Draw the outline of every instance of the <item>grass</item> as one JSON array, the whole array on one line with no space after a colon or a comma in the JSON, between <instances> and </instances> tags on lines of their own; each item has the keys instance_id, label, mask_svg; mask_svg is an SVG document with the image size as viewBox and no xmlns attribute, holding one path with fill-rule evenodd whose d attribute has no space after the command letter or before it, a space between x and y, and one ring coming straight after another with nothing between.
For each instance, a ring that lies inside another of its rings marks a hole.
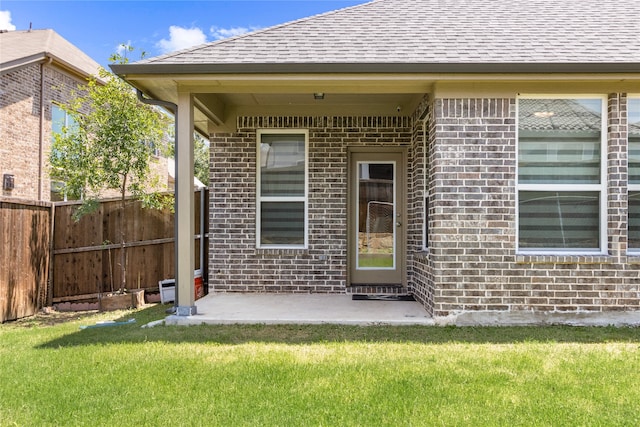
<instances>
[{"instance_id":1,"label":"grass","mask_svg":"<svg viewBox=\"0 0 640 427\"><path fill-rule=\"evenodd\" d=\"M359 254L358 259L358 267L363 268L392 268L394 265L394 259L393 254Z\"/></svg>"},{"instance_id":2,"label":"grass","mask_svg":"<svg viewBox=\"0 0 640 427\"><path fill-rule=\"evenodd\" d=\"M76 317L48 315L0 326L0 425L43 425L140 426L151 425L292 426L571 425L640 426L640 330L632 328L588 328L566 327L514 328L394 327L365 327L328 325L300 326L243 325L139 328L143 323L163 317L163 306L154 306L143 310ZM80 330L80 325L92 325L104 319L124 320L135 316L137 324Z\"/></svg>"}]
</instances>

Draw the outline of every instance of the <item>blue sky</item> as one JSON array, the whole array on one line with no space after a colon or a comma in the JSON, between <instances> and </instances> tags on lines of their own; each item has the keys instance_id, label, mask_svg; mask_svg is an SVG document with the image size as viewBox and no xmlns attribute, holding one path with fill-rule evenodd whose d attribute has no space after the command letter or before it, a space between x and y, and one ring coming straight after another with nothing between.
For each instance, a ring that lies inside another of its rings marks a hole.
<instances>
[{"instance_id":1,"label":"blue sky","mask_svg":"<svg viewBox=\"0 0 640 427\"><path fill-rule=\"evenodd\" d=\"M329 11L367 2L367 0L289 0L281 1L263 0L259 1L241 0L161 1L82 1L78 0L56 1L2 0L0 4L0 29L17 30L27 30L31 24L34 29L52 29L104 66L108 65L108 60L121 44L129 44L137 50L130 59L139 59L139 52L144 51L148 57L202 43L211 41Z\"/></svg>"}]
</instances>

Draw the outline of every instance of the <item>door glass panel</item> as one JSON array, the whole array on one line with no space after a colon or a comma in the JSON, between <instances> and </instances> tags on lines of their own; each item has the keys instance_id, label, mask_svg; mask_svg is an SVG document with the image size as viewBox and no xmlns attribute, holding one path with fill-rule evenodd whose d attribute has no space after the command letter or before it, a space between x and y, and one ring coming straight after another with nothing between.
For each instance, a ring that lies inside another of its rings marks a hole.
<instances>
[{"instance_id":1,"label":"door glass panel","mask_svg":"<svg viewBox=\"0 0 640 427\"><path fill-rule=\"evenodd\" d=\"M358 162L358 205L357 224L358 236L357 269L395 269L396 218L395 197L395 162Z\"/></svg>"}]
</instances>

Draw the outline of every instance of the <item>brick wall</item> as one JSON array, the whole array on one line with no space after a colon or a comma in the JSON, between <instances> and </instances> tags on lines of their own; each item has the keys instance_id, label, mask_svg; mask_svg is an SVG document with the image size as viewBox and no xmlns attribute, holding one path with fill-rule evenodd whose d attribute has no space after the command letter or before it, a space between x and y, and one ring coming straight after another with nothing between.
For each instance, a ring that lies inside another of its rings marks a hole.
<instances>
[{"instance_id":1,"label":"brick wall","mask_svg":"<svg viewBox=\"0 0 640 427\"><path fill-rule=\"evenodd\" d=\"M430 166L431 181L430 202L431 245L426 260L433 263L434 315L445 315L462 311L487 310L580 311L608 311L640 308L640 260L626 255L626 96L610 94L607 165L608 177L608 224L609 256L539 256L515 255L516 208L516 168L515 99L454 99L436 100L433 105L434 125L430 140L433 145Z\"/></svg>"},{"instance_id":2,"label":"brick wall","mask_svg":"<svg viewBox=\"0 0 640 427\"><path fill-rule=\"evenodd\" d=\"M409 218L408 243L409 247L408 254L409 276L408 280L410 290L416 299L432 314L434 290L433 264L424 250L424 226L426 205L425 200L433 190L431 176L428 172L427 165L432 163L432 158L434 143L429 137L434 135L433 128L434 123L430 99L426 96L415 112L413 124L412 150L414 154L413 159L413 194L409 194Z\"/></svg>"},{"instance_id":3,"label":"brick wall","mask_svg":"<svg viewBox=\"0 0 640 427\"><path fill-rule=\"evenodd\" d=\"M509 308L509 286L515 243L515 169L516 163L515 101L507 99L437 99L433 105L433 125L430 135L430 204L429 261L433 265L434 315L444 315L457 310L503 310Z\"/></svg>"},{"instance_id":4,"label":"brick wall","mask_svg":"<svg viewBox=\"0 0 640 427\"><path fill-rule=\"evenodd\" d=\"M627 249L627 217L626 213L628 208L627 199L628 170L627 157L627 142L628 138L627 115L627 98L625 94L610 94L608 98L608 135L607 166L608 230L607 235L609 236L608 247L611 256L616 257L618 263L624 263Z\"/></svg>"},{"instance_id":5,"label":"brick wall","mask_svg":"<svg viewBox=\"0 0 640 427\"><path fill-rule=\"evenodd\" d=\"M627 167L626 95L613 93L609 98L607 167L609 256L553 256L517 255L516 250L516 154L516 99L425 99L412 118L374 117L244 117L238 119L238 131L232 134L217 134L211 136L211 214L210 283L216 291L297 292L349 292L346 287L347 253L346 225L347 146L399 145L408 147L409 157L407 168L408 191L407 256L408 290L436 317L466 311L616 311L640 308L640 257L626 256ZM263 128L296 128L309 130L309 248L304 250L256 249L255 234L256 130ZM422 248L423 214L428 209L429 238L427 251Z\"/></svg>"},{"instance_id":6,"label":"brick wall","mask_svg":"<svg viewBox=\"0 0 640 427\"><path fill-rule=\"evenodd\" d=\"M11 174L15 175L15 188L11 191L2 190L2 196L34 200L39 200L38 193L38 158L40 135L40 65L35 64L0 76L0 91L2 95L0 103L0 175Z\"/></svg>"},{"instance_id":7,"label":"brick wall","mask_svg":"<svg viewBox=\"0 0 640 427\"><path fill-rule=\"evenodd\" d=\"M433 271L424 251L424 242L425 198L429 193L429 175L426 165L430 164L429 151L433 145L428 139L433 121L431 111L430 99L426 96L416 110L413 119L412 151L413 155L412 166L413 173L411 187L414 191L408 195L407 253L408 261L408 278L409 290L413 295L415 299L424 305L430 314L433 308Z\"/></svg>"},{"instance_id":8,"label":"brick wall","mask_svg":"<svg viewBox=\"0 0 640 427\"><path fill-rule=\"evenodd\" d=\"M0 175L7 173L15 175L15 188L11 191L3 191L1 196L32 200L50 200L50 183L47 160L51 142L51 103L66 103L83 82L51 66L43 66L34 64L3 74L0 78L0 89L3 94L0 106ZM42 106L44 108L43 121L41 121ZM44 93L43 102L41 102L41 93ZM42 164L40 160L40 152L42 152ZM42 150L39 149L42 140Z\"/></svg>"},{"instance_id":9,"label":"brick wall","mask_svg":"<svg viewBox=\"0 0 640 427\"><path fill-rule=\"evenodd\" d=\"M347 201L347 147L369 145L411 146L411 118L383 117L240 117L238 121L238 131L232 134L216 134L211 136L210 219L210 283L216 291L293 292L333 293L346 292L347 250ZM256 249L255 217L256 199L256 129L290 128L309 129L309 248L302 250Z\"/></svg>"}]
</instances>

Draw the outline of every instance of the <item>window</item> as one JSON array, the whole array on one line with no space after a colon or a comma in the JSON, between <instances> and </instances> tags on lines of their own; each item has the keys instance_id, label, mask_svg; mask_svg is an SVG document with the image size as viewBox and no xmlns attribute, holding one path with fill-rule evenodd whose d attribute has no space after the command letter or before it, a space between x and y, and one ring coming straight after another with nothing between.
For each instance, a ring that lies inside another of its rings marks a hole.
<instances>
[{"instance_id":1,"label":"window","mask_svg":"<svg viewBox=\"0 0 640 427\"><path fill-rule=\"evenodd\" d=\"M156 157L156 158L161 157L161 151L159 146L153 141L146 141L143 143L149 147L151 152L151 156Z\"/></svg>"},{"instance_id":2,"label":"window","mask_svg":"<svg viewBox=\"0 0 640 427\"><path fill-rule=\"evenodd\" d=\"M75 132L78 126L76 120L58 105L52 103L52 108L51 112L52 116L51 124L52 128L52 140L55 139L55 134L63 134L67 132ZM64 201L78 199L79 195L68 194L65 182L61 181L51 180L50 197L52 201ZM53 155L60 159L60 152L55 150L55 147L52 147Z\"/></svg>"},{"instance_id":3,"label":"window","mask_svg":"<svg viewBox=\"0 0 640 427\"><path fill-rule=\"evenodd\" d=\"M308 132L299 130L279 131L259 131L257 147L257 248L303 248L307 246L307 162Z\"/></svg>"},{"instance_id":4,"label":"window","mask_svg":"<svg viewBox=\"0 0 640 427\"><path fill-rule=\"evenodd\" d=\"M67 131L73 131L74 128L77 127L77 123L74 118L70 115L64 110L56 104L52 104L52 135L61 134Z\"/></svg>"},{"instance_id":5,"label":"window","mask_svg":"<svg viewBox=\"0 0 640 427\"><path fill-rule=\"evenodd\" d=\"M628 249L633 252L640 252L640 97L636 98L629 98L628 103Z\"/></svg>"},{"instance_id":6,"label":"window","mask_svg":"<svg viewBox=\"0 0 640 427\"><path fill-rule=\"evenodd\" d=\"M577 98L519 98L518 103L518 247L520 251L530 252L565 253L603 252L606 247L606 231L605 216L606 188L604 164L602 157L606 134L604 118L605 98Z\"/></svg>"}]
</instances>

